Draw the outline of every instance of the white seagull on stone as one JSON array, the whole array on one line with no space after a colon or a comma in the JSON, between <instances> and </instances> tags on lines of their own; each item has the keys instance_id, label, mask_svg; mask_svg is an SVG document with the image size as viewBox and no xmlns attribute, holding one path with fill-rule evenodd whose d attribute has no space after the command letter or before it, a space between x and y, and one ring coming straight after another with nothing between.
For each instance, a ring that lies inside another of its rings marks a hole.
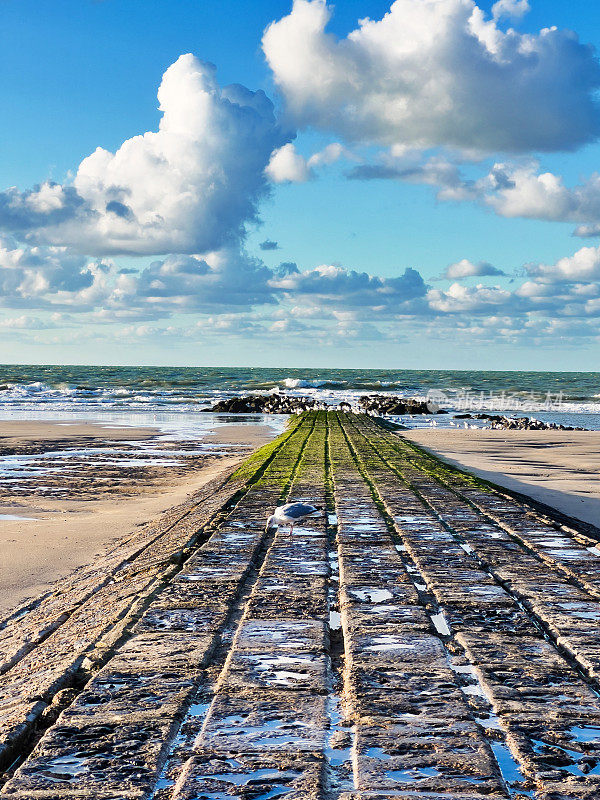
<instances>
[{"instance_id":1,"label":"white seagull on stone","mask_svg":"<svg viewBox=\"0 0 600 800\"><path fill-rule=\"evenodd\" d=\"M276 527L283 525L290 525L290 533L293 532L294 525L302 522L306 519L318 514L325 516L325 513L321 514L323 507L300 501L285 504L276 508L274 514L269 517L267 521L267 528Z\"/></svg>"}]
</instances>

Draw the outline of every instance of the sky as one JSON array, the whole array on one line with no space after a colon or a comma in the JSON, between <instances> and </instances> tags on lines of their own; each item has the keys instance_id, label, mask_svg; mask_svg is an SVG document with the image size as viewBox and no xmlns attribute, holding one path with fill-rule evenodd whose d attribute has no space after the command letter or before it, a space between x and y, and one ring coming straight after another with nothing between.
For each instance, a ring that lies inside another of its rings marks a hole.
<instances>
[{"instance_id":1,"label":"sky","mask_svg":"<svg viewBox=\"0 0 600 800\"><path fill-rule=\"evenodd\" d=\"M302 0L219 0L0 0L0 88L4 122L0 129L0 362L408 368L598 370L600 349L600 7L583 0L399 0L395 2Z\"/></svg>"}]
</instances>

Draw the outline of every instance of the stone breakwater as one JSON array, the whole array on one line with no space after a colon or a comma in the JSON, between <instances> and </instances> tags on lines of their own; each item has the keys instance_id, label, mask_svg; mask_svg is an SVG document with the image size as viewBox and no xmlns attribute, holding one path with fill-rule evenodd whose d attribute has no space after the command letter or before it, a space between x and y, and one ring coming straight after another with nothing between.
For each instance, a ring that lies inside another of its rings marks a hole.
<instances>
[{"instance_id":1,"label":"stone breakwater","mask_svg":"<svg viewBox=\"0 0 600 800\"><path fill-rule=\"evenodd\" d=\"M455 415L455 419L480 419L489 421L491 429L522 430L551 430L574 431L583 431L587 429L581 427L567 426L555 423L547 423L537 419L528 417L507 417L503 415L493 415L482 413L473 415L469 413Z\"/></svg>"},{"instance_id":2,"label":"stone breakwater","mask_svg":"<svg viewBox=\"0 0 600 800\"><path fill-rule=\"evenodd\" d=\"M495 800L596 798L600 796L600 551L593 535L564 525L436 460L363 415L313 411L293 420L285 434L152 526L141 529L93 565L2 620L0 631L0 757L4 771L1 800L214 800L282 798L289 800ZM328 514L289 531L264 528L266 516L278 502L305 497L325 504Z\"/></svg>"},{"instance_id":3,"label":"stone breakwater","mask_svg":"<svg viewBox=\"0 0 600 800\"><path fill-rule=\"evenodd\" d=\"M288 414L299 413L311 410L325 410L332 408L322 401L307 397L297 397L275 393L267 395L252 395L229 398L218 402L211 407L201 410L211 412ZM411 398L406 399L381 395L370 395L359 398L359 407L367 413L391 415L447 413L436 406L423 400ZM343 401L336 407L343 411L350 411L352 407L348 402Z\"/></svg>"}]
</instances>

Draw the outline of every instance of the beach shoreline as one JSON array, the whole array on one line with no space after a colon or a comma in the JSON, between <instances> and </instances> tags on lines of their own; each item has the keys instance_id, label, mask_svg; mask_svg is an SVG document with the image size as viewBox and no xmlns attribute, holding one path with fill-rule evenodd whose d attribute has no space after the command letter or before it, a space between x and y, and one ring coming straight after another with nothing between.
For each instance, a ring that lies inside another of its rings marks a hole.
<instances>
[{"instance_id":1,"label":"beach shoreline","mask_svg":"<svg viewBox=\"0 0 600 800\"><path fill-rule=\"evenodd\" d=\"M273 438L274 433L266 424L222 425L199 440L198 444L211 443L211 453L192 451L177 463L170 457L171 449L182 445L175 441L164 442L158 428L116 426L100 422L62 421L0 421L0 454L4 462L25 458L23 473L32 472L31 465L56 456L64 467L68 490L54 495L41 491L43 482L60 481L60 474L33 476L31 493L18 493L0 482L0 616L41 593L76 570L90 564L123 537L179 505L208 482L231 469L252 451ZM117 464L111 467L111 477L101 478L90 487L83 471L87 463L78 459L78 453L104 454L105 449L126 448L122 458L129 465L120 470ZM131 470L132 456L145 456L146 449L167 445L164 462Z\"/></svg>"}]
</instances>

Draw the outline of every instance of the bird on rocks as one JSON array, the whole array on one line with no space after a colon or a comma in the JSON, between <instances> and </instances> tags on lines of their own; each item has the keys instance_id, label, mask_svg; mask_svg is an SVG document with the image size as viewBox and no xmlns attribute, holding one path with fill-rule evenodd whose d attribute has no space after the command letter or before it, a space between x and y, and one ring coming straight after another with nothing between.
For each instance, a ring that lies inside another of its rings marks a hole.
<instances>
[{"instance_id":1,"label":"bird on rocks","mask_svg":"<svg viewBox=\"0 0 600 800\"><path fill-rule=\"evenodd\" d=\"M294 526L315 515L326 516L326 512L323 512L322 507L305 502L299 501L285 504L276 508L274 514L270 516L267 521L267 528L271 528L286 525L290 525L290 534L293 533Z\"/></svg>"}]
</instances>

